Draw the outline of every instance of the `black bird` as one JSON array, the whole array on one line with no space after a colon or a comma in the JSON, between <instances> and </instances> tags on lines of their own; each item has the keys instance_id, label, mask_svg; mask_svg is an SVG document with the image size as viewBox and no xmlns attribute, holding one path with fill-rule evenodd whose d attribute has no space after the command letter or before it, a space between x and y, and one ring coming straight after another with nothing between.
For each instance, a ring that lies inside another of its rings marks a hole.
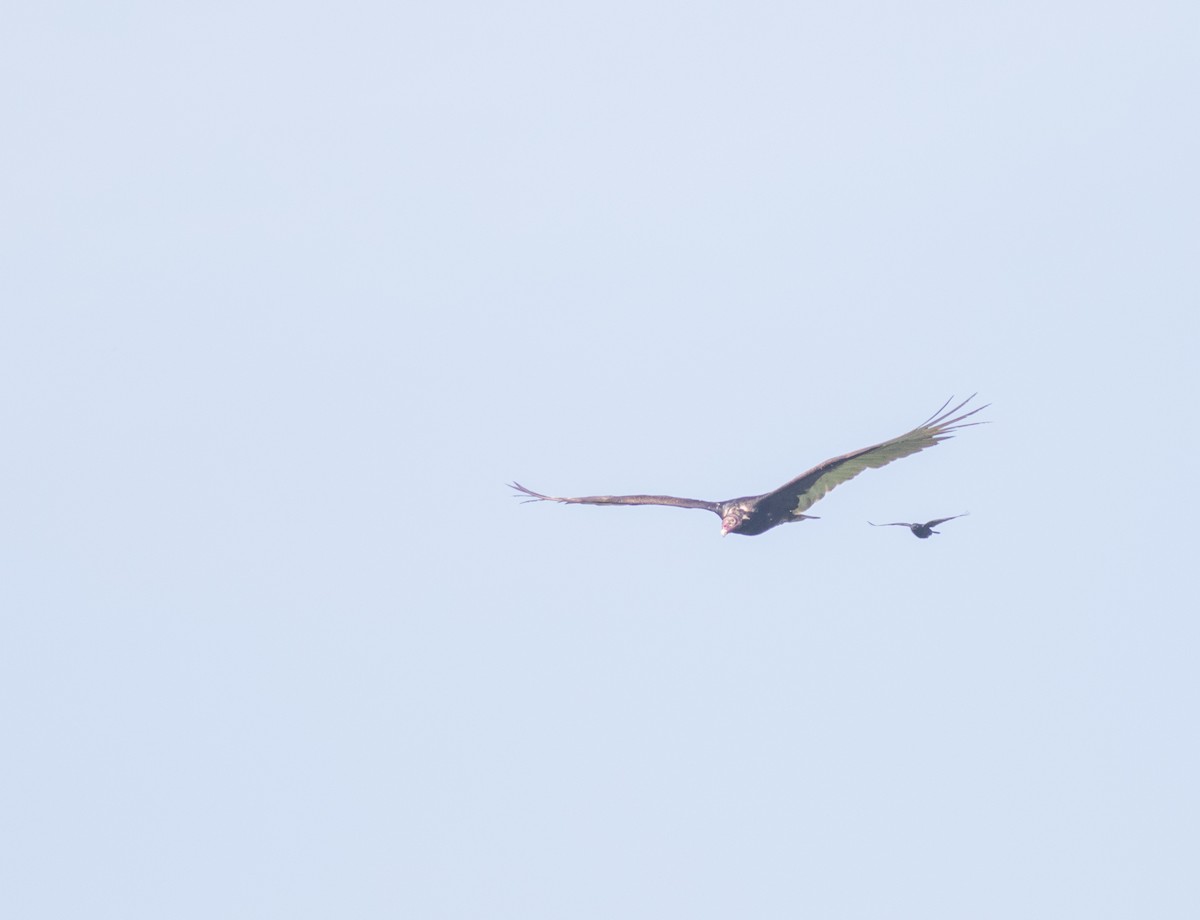
<instances>
[{"instance_id":1,"label":"black bird","mask_svg":"<svg viewBox=\"0 0 1200 920\"><path fill-rule=\"evenodd\" d=\"M932 528L938 525L963 516L967 516L969 512L950 517L932 520L925 523L916 523L896 522L885 524L877 524L867 521L872 526L899 526L908 527L915 536L921 539L926 539L933 534L941 533L932 529Z\"/></svg>"},{"instance_id":2,"label":"black bird","mask_svg":"<svg viewBox=\"0 0 1200 920\"><path fill-rule=\"evenodd\" d=\"M982 406L957 416L974 395L946 412L950 399L933 416L913 430L882 443L827 460L772 492L722 501L713 501L658 495L633 495L573 497L554 497L535 492L515 482L510 485L530 501L553 501L563 503L603 505L660 505L707 510L720 516L722 534L758 535L780 524L815 517L803 513L836 486L853 478L866 469L877 468L935 445L960 429L983 423L963 421L988 406Z\"/></svg>"}]
</instances>

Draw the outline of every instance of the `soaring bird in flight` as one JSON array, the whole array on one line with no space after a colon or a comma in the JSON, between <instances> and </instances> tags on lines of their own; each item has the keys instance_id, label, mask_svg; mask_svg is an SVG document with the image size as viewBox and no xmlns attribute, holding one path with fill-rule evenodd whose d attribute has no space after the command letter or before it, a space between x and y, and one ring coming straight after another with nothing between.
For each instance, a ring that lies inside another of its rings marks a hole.
<instances>
[{"instance_id":1,"label":"soaring bird in flight","mask_svg":"<svg viewBox=\"0 0 1200 920\"><path fill-rule=\"evenodd\" d=\"M832 489L869 468L878 468L937 444L961 429L983 423L964 421L988 406L986 405L956 415L974 398L975 394L947 411L950 399L929 419L913 430L887 441L827 460L771 492L721 501L713 501L658 495L633 495L573 497L554 497L535 492L515 482L510 485L529 501L551 501L570 504L613 505L663 505L673 507L702 509L720 516L722 534L758 535L780 524L815 517L803 513Z\"/></svg>"},{"instance_id":2,"label":"soaring bird in flight","mask_svg":"<svg viewBox=\"0 0 1200 920\"><path fill-rule=\"evenodd\" d=\"M897 526L908 527L915 536L921 539L926 539L933 534L941 533L932 529L932 528L945 522L965 516L970 512L965 512L962 514L940 519L933 520L923 523L892 522L887 524L877 524L867 521L872 526Z\"/></svg>"}]
</instances>

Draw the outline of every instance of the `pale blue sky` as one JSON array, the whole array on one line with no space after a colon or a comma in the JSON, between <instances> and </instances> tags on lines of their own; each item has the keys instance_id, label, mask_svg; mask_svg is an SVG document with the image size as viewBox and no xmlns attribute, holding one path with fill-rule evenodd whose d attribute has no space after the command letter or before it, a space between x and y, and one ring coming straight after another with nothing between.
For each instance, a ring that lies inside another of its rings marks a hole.
<instances>
[{"instance_id":1,"label":"pale blue sky","mask_svg":"<svg viewBox=\"0 0 1200 920\"><path fill-rule=\"evenodd\" d=\"M251 3L16 3L0 36L4 124L0 355L0 624L0 889L14 918L251 918L1190 918L1200 915L1200 775L1196 517L1200 23L1195 3L607 3ZM907 431L949 398L977 391L992 423L839 488L812 510L823 519L723 541L715 516L692 511L519 505L502 483L513 478L554 495L656 491L714 500L771 489L822 459ZM971 511L927 542L865 521L921 519Z\"/></svg>"}]
</instances>

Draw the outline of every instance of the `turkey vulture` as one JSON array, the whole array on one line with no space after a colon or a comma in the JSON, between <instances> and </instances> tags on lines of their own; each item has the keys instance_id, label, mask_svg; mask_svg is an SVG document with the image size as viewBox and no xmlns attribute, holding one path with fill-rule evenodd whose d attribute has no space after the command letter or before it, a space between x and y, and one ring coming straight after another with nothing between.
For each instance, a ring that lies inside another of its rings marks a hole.
<instances>
[{"instance_id":1,"label":"turkey vulture","mask_svg":"<svg viewBox=\"0 0 1200 920\"><path fill-rule=\"evenodd\" d=\"M721 517L722 534L758 535L780 524L815 517L803 513L834 487L853 478L868 468L877 468L935 445L960 429L983 423L963 421L988 406L984 405L956 416L973 398L974 394L952 409L945 411L952 400L948 400L934 415L915 429L885 442L827 460L772 492L722 501L712 501L656 495L638 495L559 497L543 495L514 482L510 485L530 501L553 501L563 503L604 505L661 505L710 511Z\"/></svg>"},{"instance_id":2,"label":"turkey vulture","mask_svg":"<svg viewBox=\"0 0 1200 920\"><path fill-rule=\"evenodd\" d=\"M896 522L885 524L877 524L867 521L872 526L899 526L908 527L915 536L921 539L926 539L933 534L941 533L932 529L933 527L951 520L966 516L970 512L966 512L962 514L945 518L932 520L925 523L916 523Z\"/></svg>"}]
</instances>

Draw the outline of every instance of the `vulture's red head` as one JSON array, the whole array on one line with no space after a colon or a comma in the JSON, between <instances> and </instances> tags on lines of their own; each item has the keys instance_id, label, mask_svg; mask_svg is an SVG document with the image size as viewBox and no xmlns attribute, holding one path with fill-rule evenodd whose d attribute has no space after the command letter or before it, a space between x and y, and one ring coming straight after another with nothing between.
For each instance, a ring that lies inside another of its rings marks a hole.
<instances>
[{"instance_id":1,"label":"vulture's red head","mask_svg":"<svg viewBox=\"0 0 1200 920\"><path fill-rule=\"evenodd\" d=\"M746 517L746 512L739 508L735 507L727 511L722 518L721 530L723 536L735 531L741 526Z\"/></svg>"}]
</instances>

